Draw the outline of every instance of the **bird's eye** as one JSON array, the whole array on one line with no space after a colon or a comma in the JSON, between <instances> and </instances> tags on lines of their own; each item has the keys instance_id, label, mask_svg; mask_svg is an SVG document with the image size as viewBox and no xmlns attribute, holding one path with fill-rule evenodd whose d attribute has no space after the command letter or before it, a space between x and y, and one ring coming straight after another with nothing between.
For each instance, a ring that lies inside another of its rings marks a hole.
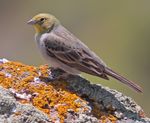
<instances>
[{"instance_id":1,"label":"bird's eye","mask_svg":"<svg viewBox=\"0 0 150 123\"><path fill-rule=\"evenodd\" d=\"M41 18L40 20L41 22L45 20L45 18Z\"/></svg>"}]
</instances>

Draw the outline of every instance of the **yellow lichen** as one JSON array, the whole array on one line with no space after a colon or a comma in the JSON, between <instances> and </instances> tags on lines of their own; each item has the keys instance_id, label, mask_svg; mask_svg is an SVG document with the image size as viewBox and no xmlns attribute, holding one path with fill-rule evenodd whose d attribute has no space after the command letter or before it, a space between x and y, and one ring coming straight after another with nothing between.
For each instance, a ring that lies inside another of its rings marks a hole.
<instances>
[{"instance_id":1,"label":"yellow lichen","mask_svg":"<svg viewBox=\"0 0 150 123\"><path fill-rule=\"evenodd\" d=\"M106 115L102 115L104 116L101 116L100 120L102 123L106 123L111 122L112 123L116 123L117 119L116 117L112 115L107 115L109 116Z\"/></svg>"},{"instance_id":2,"label":"yellow lichen","mask_svg":"<svg viewBox=\"0 0 150 123\"><path fill-rule=\"evenodd\" d=\"M16 62L8 62L4 64L0 64L0 68L2 69L0 73L0 85L6 88L9 88L16 89L14 90L18 93L23 91L32 95L34 95L35 92L37 95L32 97L30 103L31 103L40 110L48 114L50 114L50 109L51 107L55 107L58 112L61 122L63 122L65 115L68 109L73 109L71 110L77 111L75 110L81 106L79 104L74 101L81 98L76 95L69 92L66 90L65 89L66 84L59 83L55 84L47 84L43 82L36 84L34 82L34 78L37 77L43 76L46 77L48 76L48 66L41 66L38 68L31 66L26 65ZM29 101L22 99L18 100L22 103L29 103ZM7 73L11 74L11 77L9 78L8 79L5 75L5 73ZM85 100L80 99L83 101ZM39 73L40 71L40 75Z\"/></svg>"},{"instance_id":3,"label":"yellow lichen","mask_svg":"<svg viewBox=\"0 0 150 123\"><path fill-rule=\"evenodd\" d=\"M8 63L0 64L0 85L8 89L10 88L16 90L14 91L21 94L24 93L32 95L30 100L22 99L17 100L23 103L32 103L33 106L44 112L50 116L52 112L51 113L51 109L55 109L57 112L61 122L63 122L67 112L70 109L74 111L74 112L78 112L80 107L82 107L81 103L80 103L75 100L80 100L81 102L86 104L87 102L75 94L66 89L67 84L64 82L44 83L46 82L35 82L34 77L40 78L40 76L47 77L48 77L48 65L43 65L39 67L35 67L22 64L18 62L6 62ZM115 117L111 115L112 116L101 116L101 120L105 121L107 117L110 121L115 122L116 118ZM83 110L84 112L88 109L84 108ZM51 117L50 118L55 121L55 118ZM5 76L8 72L9 77ZM95 111L98 114L102 114L97 112L101 110Z\"/></svg>"}]
</instances>

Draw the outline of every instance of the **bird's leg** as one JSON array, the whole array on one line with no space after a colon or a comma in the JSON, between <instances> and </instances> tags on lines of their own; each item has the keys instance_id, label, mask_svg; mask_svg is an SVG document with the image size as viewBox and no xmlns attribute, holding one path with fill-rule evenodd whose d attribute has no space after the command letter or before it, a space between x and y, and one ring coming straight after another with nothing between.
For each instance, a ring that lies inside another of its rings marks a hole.
<instances>
[{"instance_id":1,"label":"bird's leg","mask_svg":"<svg viewBox=\"0 0 150 123\"><path fill-rule=\"evenodd\" d=\"M55 78L53 79L58 78L67 72L65 72L65 71L59 68L51 68L51 74L52 78Z\"/></svg>"},{"instance_id":2,"label":"bird's leg","mask_svg":"<svg viewBox=\"0 0 150 123\"><path fill-rule=\"evenodd\" d=\"M70 75L68 73L63 70L59 68L50 68L50 72L51 72L49 77L40 77L41 80L47 82L51 82L59 80L64 80Z\"/></svg>"}]
</instances>

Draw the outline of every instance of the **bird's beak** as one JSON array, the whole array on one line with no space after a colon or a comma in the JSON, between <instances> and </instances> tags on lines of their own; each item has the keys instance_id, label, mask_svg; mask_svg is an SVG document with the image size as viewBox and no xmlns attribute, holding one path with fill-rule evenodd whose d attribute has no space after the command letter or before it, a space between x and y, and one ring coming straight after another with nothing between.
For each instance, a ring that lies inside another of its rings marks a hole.
<instances>
[{"instance_id":1,"label":"bird's beak","mask_svg":"<svg viewBox=\"0 0 150 123\"><path fill-rule=\"evenodd\" d=\"M37 21L32 19L28 21L27 24L33 25L37 23Z\"/></svg>"}]
</instances>

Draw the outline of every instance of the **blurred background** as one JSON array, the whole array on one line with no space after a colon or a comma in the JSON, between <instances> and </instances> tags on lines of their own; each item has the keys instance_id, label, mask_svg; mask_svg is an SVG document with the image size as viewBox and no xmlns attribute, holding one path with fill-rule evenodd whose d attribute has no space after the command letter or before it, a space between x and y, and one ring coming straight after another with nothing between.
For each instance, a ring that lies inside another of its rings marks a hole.
<instances>
[{"instance_id":1,"label":"blurred background","mask_svg":"<svg viewBox=\"0 0 150 123\"><path fill-rule=\"evenodd\" d=\"M122 1L118 0L112 1L111 0L105 1L96 0L98 1L87 0L85 1L77 0L73 1L69 0L28 0L24 1L18 0L0 0L0 58L7 58L8 60L19 61L31 65L37 65L45 64L45 62L39 54L34 41L34 32L33 28L25 23L33 16L39 13L44 12L50 13L56 16L66 28L72 32L93 50L113 69L142 86L144 93L140 94L136 93L126 86L119 83L113 79L107 81L91 76L83 74L87 78L95 83L99 83L122 92L123 93L131 97L141 106L142 106L147 115L150 116L150 61L150 1L146 0L145 1L137 0L131 0Z\"/></svg>"}]
</instances>

